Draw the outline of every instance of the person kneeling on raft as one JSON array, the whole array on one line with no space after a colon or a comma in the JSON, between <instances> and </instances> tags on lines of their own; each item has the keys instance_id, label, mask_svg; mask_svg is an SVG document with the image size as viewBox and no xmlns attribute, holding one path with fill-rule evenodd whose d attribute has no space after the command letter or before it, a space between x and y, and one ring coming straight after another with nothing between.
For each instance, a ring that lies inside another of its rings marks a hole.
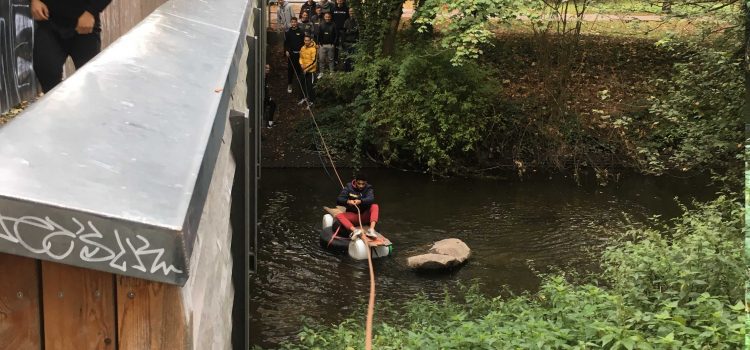
<instances>
[{"instance_id":1,"label":"person kneeling on raft","mask_svg":"<svg viewBox=\"0 0 750 350\"><path fill-rule=\"evenodd\" d=\"M369 223L370 227L365 233L368 237L377 237L375 229L376 224L379 218L379 205L374 203L374 192L373 188L367 181L366 177L362 174L357 174L352 181L344 187L337 198L337 205L346 206L346 212L340 213L336 215L337 220L348 230L352 232L351 237L353 238L362 233L361 229L355 229L353 222L359 223L357 206L361 215L362 226Z\"/></svg>"}]
</instances>

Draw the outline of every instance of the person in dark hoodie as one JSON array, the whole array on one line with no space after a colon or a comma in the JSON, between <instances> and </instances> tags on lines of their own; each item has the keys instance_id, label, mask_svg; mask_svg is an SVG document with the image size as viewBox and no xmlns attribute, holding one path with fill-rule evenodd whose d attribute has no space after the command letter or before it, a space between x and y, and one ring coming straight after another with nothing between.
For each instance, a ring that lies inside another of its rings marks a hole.
<instances>
[{"instance_id":1,"label":"person in dark hoodie","mask_svg":"<svg viewBox=\"0 0 750 350\"><path fill-rule=\"evenodd\" d=\"M313 0L309 0L302 4L300 8L300 12L298 17L301 18L301 14L304 12L308 13L309 18L312 18L315 13L316 9L319 5Z\"/></svg>"},{"instance_id":2,"label":"person in dark hoodie","mask_svg":"<svg viewBox=\"0 0 750 350\"><path fill-rule=\"evenodd\" d=\"M287 92L292 94L293 84L299 86L302 78L302 70L299 64L300 51L304 43L304 39L305 35L302 29L298 25L297 17L292 17L290 23L290 28L285 33L284 47L287 60L288 74L288 81ZM302 89L300 89L300 93L302 94Z\"/></svg>"},{"instance_id":3,"label":"person in dark hoodie","mask_svg":"<svg viewBox=\"0 0 750 350\"><path fill-rule=\"evenodd\" d=\"M336 4L332 12L332 19L336 27L338 40L336 47L334 56L334 60L337 66L340 70L339 59L341 54L342 48L342 42L341 44L342 34L345 23L349 17L349 7L345 4L344 0L336 0Z\"/></svg>"},{"instance_id":4,"label":"person in dark hoodie","mask_svg":"<svg viewBox=\"0 0 750 350\"><path fill-rule=\"evenodd\" d=\"M342 54L344 61L343 70L347 72L353 70L353 61L352 57L355 51L356 44L359 36L359 24L357 19L355 10L352 8L349 9L349 17L346 21L341 31L341 40Z\"/></svg>"},{"instance_id":5,"label":"person in dark hoodie","mask_svg":"<svg viewBox=\"0 0 750 350\"><path fill-rule=\"evenodd\" d=\"M370 224L370 228L364 233L369 237L376 237L375 227L379 217L379 205L373 202L375 200L373 187L367 182L367 178L362 174L357 174L352 181L343 188L337 198L337 205L346 207L346 212L336 215L337 220L348 230L352 232L352 237L356 236L362 233L359 229L355 228L353 222L359 223L358 207L361 215L362 225Z\"/></svg>"},{"instance_id":6,"label":"person in dark hoodie","mask_svg":"<svg viewBox=\"0 0 750 350\"><path fill-rule=\"evenodd\" d=\"M332 73L334 69L334 56L335 46L338 42L338 33L332 19L332 13L324 13L324 22L320 24L317 35L319 47L318 60L320 64L320 68L317 79L321 79L327 62L329 73Z\"/></svg>"},{"instance_id":7,"label":"person in dark hoodie","mask_svg":"<svg viewBox=\"0 0 750 350\"><path fill-rule=\"evenodd\" d=\"M69 55L72 59L77 70L101 51L101 27L100 14L109 4L112 0L31 0L31 13L38 26L34 32L33 63L34 71L45 93L53 88L62 81L63 65Z\"/></svg>"},{"instance_id":8,"label":"person in dark hoodie","mask_svg":"<svg viewBox=\"0 0 750 350\"><path fill-rule=\"evenodd\" d=\"M333 10L332 13L333 16L332 19L335 24L338 31L342 30L346 21L349 17L349 7L345 4L344 0L336 0L336 5Z\"/></svg>"}]
</instances>

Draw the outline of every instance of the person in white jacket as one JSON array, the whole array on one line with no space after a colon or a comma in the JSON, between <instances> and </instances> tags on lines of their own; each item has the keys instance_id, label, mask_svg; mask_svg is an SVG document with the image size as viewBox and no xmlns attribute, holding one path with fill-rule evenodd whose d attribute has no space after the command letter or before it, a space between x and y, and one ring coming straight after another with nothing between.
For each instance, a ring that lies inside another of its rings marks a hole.
<instances>
[{"instance_id":1,"label":"person in white jacket","mask_svg":"<svg viewBox=\"0 0 750 350\"><path fill-rule=\"evenodd\" d=\"M284 0L278 0L277 17L277 28L282 29L286 32L291 26L291 19L294 15L291 4L287 4Z\"/></svg>"}]
</instances>

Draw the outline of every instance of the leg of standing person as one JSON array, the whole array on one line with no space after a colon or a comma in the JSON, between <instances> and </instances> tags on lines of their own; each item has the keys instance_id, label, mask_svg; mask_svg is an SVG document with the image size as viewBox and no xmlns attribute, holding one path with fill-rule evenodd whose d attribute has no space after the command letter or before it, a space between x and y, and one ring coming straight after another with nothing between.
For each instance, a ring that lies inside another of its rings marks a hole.
<instances>
[{"instance_id":1,"label":"leg of standing person","mask_svg":"<svg viewBox=\"0 0 750 350\"><path fill-rule=\"evenodd\" d=\"M296 69L294 64L295 60L294 55L293 53L290 53L289 57L285 58L287 59L287 66L288 76L287 85L289 86L293 86L298 84L296 79L295 76L295 69ZM297 55L297 62L299 61L299 57Z\"/></svg>"},{"instance_id":2,"label":"leg of standing person","mask_svg":"<svg viewBox=\"0 0 750 350\"><path fill-rule=\"evenodd\" d=\"M339 45L334 45L334 67L335 67L340 70L341 70L341 67L339 63L340 58Z\"/></svg>"},{"instance_id":3,"label":"leg of standing person","mask_svg":"<svg viewBox=\"0 0 750 350\"><path fill-rule=\"evenodd\" d=\"M34 32L33 59L33 69L42 87L42 91L46 93L62 81L63 66L67 57L66 51L63 47L63 40L57 32L47 24L39 24Z\"/></svg>"},{"instance_id":4,"label":"leg of standing person","mask_svg":"<svg viewBox=\"0 0 750 350\"><path fill-rule=\"evenodd\" d=\"M91 34L77 35L70 40L70 49L69 53L77 70L98 54L101 50L101 41L99 33L89 33Z\"/></svg>"},{"instance_id":5,"label":"leg of standing person","mask_svg":"<svg viewBox=\"0 0 750 350\"><path fill-rule=\"evenodd\" d=\"M309 88L308 81L309 77L308 76L313 73L305 73L302 77L302 87L303 97L298 104L303 104L306 100L307 102L307 97L309 93Z\"/></svg>"},{"instance_id":6,"label":"leg of standing person","mask_svg":"<svg viewBox=\"0 0 750 350\"><path fill-rule=\"evenodd\" d=\"M321 45L318 51L318 79L322 76L324 68L325 54L324 55L325 50L324 46Z\"/></svg>"},{"instance_id":7,"label":"leg of standing person","mask_svg":"<svg viewBox=\"0 0 750 350\"><path fill-rule=\"evenodd\" d=\"M266 121L267 125L267 129L273 127L274 119L274 115L277 107L275 101L267 97L264 103L264 114Z\"/></svg>"},{"instance_id":8,"label":"leg of standing person","mask_svg":"<svg viewBox=\"0 0 750 350\"><path fill-rule=\"evenodd\" d=\"M329 68L329 72L333 72L334 70L334 57L335 47L332 45L326 49L327 61Z\"/></svg>"},{"instance_id":9,"label":"leg of standing person","mask_svg":"<svg viewBox=\"0 0 750 350\"><path fill-rule=\"evenodd\" d=\"M307 89L306 90L307 99L310 104L314 103L315 101L315 94L314 90L315 78L315 74L316 73L312 72L306 74L306 78L305 81Z\"/></svg>"}]
</instances>

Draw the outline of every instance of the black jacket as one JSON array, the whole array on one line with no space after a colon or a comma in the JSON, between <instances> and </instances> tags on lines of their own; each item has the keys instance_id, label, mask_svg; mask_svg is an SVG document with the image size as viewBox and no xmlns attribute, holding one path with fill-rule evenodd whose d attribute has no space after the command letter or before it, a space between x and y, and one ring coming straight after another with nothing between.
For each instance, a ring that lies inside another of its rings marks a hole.
<instances>
[{"instance_id":1,"label":"black jacket","mask_svg":"<svg viewBox=\"0 0 750 350\"><path fill-rule=\"evenodd\" d=\"M304 12L307 12L309 17L307 18L312 18L313 15L315 15L315 8L319 5L313 1L312 5L311 3L310 5L307 1L301 5L300 11L298 17L298 21L302 16L300 15Z\"/></svg>"},{"instance_id":2,"label":"black jacket","mask_svg":"<svg viewBox=\"0 0 750 350\"><path fill-rule=\"evenodd\" d=\"M336 27L339 31L343 28L346 21L349 17L349 9L345 4L341 7L335 6L332 15L332 20L336 25Z\"/></svg>"},{"instance_id":3,"label":"black jacket","mask_svg":"<svg viewBox=\"0 0 750 350\"><path fill-rule=\"evenodd\" d=\"M42 0L49 10L49 22L59 30L69 32L72 30L74 35L78 20L85 10L94 15L95 21L94 32L97 33L101 32L101 28L100 13L110 4L111 0ZM37 23L42 24L48 21L41 21Z\"/></svg>"},{"instance_id":4,"label":"black jacket","mask_svg":"<svg viewBox=\"0 0 750 350\"><path fill-rule=\"evenodd\" d=\"M331 21L332 22L322 22L319 27L317 36L318 40L318 44L337 44L337 32L335 24Z\"/></svg>"},{"instance_id":5,"label":"black jacket","mask_svg":"<svg viewBox=\"0 0 750 350\"><path fill-rule=\"evenodd\" d=\"M296 53L298 54L301 48L304 44L304 33L302 29L298 26L295 30L291 28L285 32L285 37L284 44L285 50L291 53Z\"/></svg>"},{"instance_id":6,"label":"black jacket","mask_svg":"<svg viewBox=\"0 0 750 350\"><path fill-rule=\"evenodd\" d=\"M358 199L362 201L359 207L361 212L367 211L374 202L374 188L368 183L362 191L355 189L352 181L343 188L337 198L337 205L345 206L348 212L357 212L356 208L347 204L347 200L353 199L354 200Z\"/></svg>"},{"instance_id":7,"label":"black jacket","mask_svg":"<svg viewBox=\"0 0 750 350\"><path fill-rule=\"evenodd\" d=\"M359 34L359 26L358 22L356 18L349 18L345 23L340 33L341 35L342 46L345 48L350 48L357 42Z\"/></svg>"}]
</instances>

